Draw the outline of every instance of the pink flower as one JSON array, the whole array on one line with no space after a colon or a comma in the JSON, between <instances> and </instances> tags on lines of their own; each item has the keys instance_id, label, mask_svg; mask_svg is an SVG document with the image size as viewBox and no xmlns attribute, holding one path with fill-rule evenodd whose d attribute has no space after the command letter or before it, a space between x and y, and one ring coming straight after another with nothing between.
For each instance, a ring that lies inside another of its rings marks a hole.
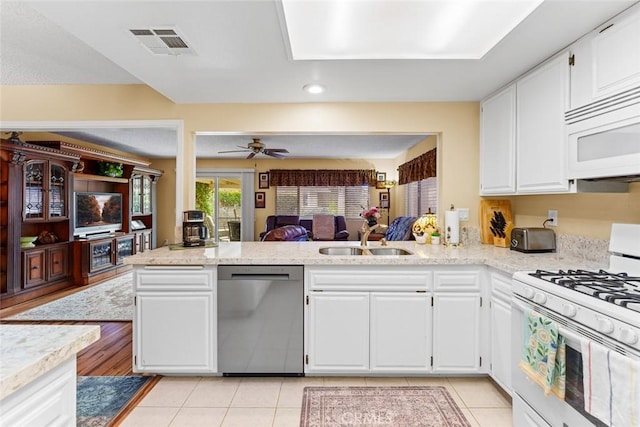
<instances>
[{"instance_id":1,"label":"pink flower","mask_svg":"<svg viewBox=\"0 0 640 427\"><path fill-rule=\"evenodd\" d=\"M370 207L372 208L365 209L360 214L361 217L368 219L372 217L377 219L381 216L377 207Z\"/></svg>"}]
</instances>

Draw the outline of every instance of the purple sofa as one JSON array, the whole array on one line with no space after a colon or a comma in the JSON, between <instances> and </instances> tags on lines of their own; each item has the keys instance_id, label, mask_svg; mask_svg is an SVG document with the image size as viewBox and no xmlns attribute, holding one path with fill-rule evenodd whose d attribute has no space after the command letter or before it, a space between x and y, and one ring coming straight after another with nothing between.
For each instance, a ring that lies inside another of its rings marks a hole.
<instances>
[{"instance_id":1,"label":"purple sofa","mask_svg":"<svg viewBox=\"0 0 640 427\"><path fill-rule=\"evenodd\" d=\"M307 235L309 240L313 240L313 235L312 231L313 227L313 219L301 219L296 215L271 215L266 218L265 231L260 233L260 241L264 240L265 235L271 230L288 225L299 225L303 227L307 230ZM347 230L346 221L344 216L336 215L335 218L335 235L333 240L348 240L349 234Z\"/></svg>"}]
</instances>

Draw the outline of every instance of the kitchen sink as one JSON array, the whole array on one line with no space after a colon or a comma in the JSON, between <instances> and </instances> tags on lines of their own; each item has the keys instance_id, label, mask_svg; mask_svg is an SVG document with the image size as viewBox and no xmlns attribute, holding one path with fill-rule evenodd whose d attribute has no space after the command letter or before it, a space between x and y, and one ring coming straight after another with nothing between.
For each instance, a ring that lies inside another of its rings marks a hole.
<instances>
[{"instance_id":1,"label":"kitchen sink","mask_svg":"<svg viewBox=\"0 0 640 427\"><path fill-rule=\"evenodd\" d=\"M361 247L351 247L345 246L343 247L324 247L319 249L319 254L330 255L362 255L365 249Z\"/></svg>"},{"instance_id":2,"label":"kitchen sink","mask_svg":"<svg viewBox=\"0 0 640 427\"><path fill-rule=\"evenodd\" d=\"M371 253L373 255L412 255L413 252L400 248L386 247L377 247L373 248L367 248Z\"/></svg>"},{"instance_id":3,"label":"kitchen sink","mask_svg":"<svg viewBox=\"0 0 640 427\"><path fill-rule=\"evenodd\" d=\"M369 247L365 248L361 247L352 247L342 246L340 247L326 247L318 249L320 254L329 255L346 255L351 256L372 255L377 256L412 255L412 252L401 248L385 247Z\"/></svg>"}]
</instances>

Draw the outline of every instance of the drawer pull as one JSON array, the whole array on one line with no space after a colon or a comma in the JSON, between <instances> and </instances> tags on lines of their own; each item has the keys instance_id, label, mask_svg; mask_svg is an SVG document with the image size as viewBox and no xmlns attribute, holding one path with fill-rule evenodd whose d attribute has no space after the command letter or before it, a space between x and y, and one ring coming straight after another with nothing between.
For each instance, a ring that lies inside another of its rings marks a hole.
<instances>
[{"instance_id":1,"label":"drawer pull","mask_svg":"<svg viewBox=\"0 0 640 427\"><path fill-rule=\"evenodd\" d=\"M35 265L37 266L32 266L32 268L30 269L34 270L38 270L39 268L39 266Z\"/></svg>"}]
</instances>

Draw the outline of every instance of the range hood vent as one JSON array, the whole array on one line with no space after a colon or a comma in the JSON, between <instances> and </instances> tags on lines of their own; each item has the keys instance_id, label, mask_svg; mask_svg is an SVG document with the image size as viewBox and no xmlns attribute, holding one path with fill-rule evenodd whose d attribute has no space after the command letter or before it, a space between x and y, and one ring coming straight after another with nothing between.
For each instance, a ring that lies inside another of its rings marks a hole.
<instances>
[{"instance_id":1,"label":"range hood vent","mask_svg":"<svg viewBox=\"0 0 640 427\"><path fill-rule=\"evenodd\" d=\"M138 41L154 55L183 55L187 54L194 55L195 53L182 36L174 28L164 28L160 29L129 29L130 33L135 36Z\"/></svg>"},{"instance_id":2,"label":"range hood vent","mask_svg":"<svg viewBox=\"0 0 640 427\"><path fill-rule=\"evenodd\" d=\"M589 179L583 179L571 180L573 186L574 185L577 193L625 193L629 192L629 183L640 182L640 176L636 175L630 175L632 176L613 177Z\"/></svg>"}]
</instances>

